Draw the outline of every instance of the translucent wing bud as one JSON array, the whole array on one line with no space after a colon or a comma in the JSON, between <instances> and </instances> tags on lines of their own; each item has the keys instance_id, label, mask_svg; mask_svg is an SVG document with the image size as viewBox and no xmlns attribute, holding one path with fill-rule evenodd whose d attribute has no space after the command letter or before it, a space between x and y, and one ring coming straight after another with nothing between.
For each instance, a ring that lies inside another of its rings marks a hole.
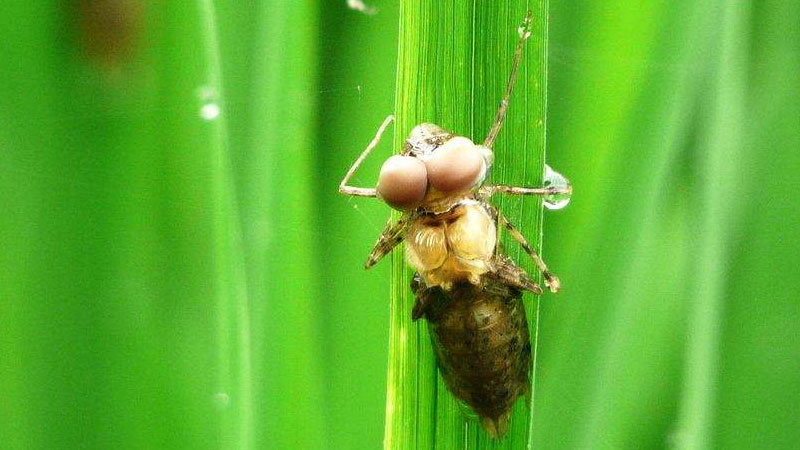
<instances>
[{"instance_id":1,"label":"translucent wing bud","mask_svg":"<svg viewBox=\"0 0 800 450\"><path fill-rule=\"evenodd\" d=\"M474 143L466 137L457 136L450 139L437 148L425 162L429 182L438 190L444 192L455 192L467 190L473 186L483 174L486 167L483 155Z\"/></svg>"},{"instance_id":2,"label":"translucent wing bud","mask_svg":"<svg viewBox=\"0 0 800 450\"><path fill-rule=\"evenodd\" d=\"M381 167L377 188L378 196L393 208L400 210L407 210L415 208L425 196L427 189L427 173L425 164L417 158L410 156L394 155L387 159Z\"/></svg>"}]
</instances>

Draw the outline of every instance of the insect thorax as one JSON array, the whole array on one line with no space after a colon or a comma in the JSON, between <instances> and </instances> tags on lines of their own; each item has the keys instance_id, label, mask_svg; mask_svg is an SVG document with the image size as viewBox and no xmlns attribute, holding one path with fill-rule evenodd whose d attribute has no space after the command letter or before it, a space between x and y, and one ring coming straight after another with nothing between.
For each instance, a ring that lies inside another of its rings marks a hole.
<instances>
[{"instance_id":1,"label":"insect thorax","mask_svg":"<svg viewBox=\"0 0 800 450\"><path fill-rule=\"evenodd\" d=\"M465 199L447 212L439 214L422 214L416 217L409 226L406 242L408 263L419 272L429 287L439 286L449 290L455 282L465 280L477 285L481 275L491 270L491 261L495 250L497 234L495 222L484 205L473 199Z\"/></svg>"}]
</instances>

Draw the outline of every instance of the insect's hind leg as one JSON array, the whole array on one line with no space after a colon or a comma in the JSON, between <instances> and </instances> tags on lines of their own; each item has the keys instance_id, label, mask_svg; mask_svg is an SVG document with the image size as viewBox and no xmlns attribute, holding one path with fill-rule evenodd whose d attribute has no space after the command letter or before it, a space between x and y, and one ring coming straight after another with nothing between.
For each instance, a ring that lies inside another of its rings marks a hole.
<instances>
[{"instance_id":1,"label":"insect's hind leg","mask_svg":"<svg viewBox=\"0 0 800 450\"><path fill-rule=\"evenodd\" d=\"M533 249L525 238L518 229L513 226L502 214L498 212L498 220L508 231L511 236L521 245L524 251L530 255L541 272L545 280L545 283L551 292L556 293L560 288L560 281L558 277L550 272L545 263L535 250Z\"/></svg>"},{"instance_id":2,"label":"insect's hind leg","mask_svg":"<svg viewBox=\"0 0 800 450\"><path fill-rule=\"evenodd\" d=\"M538 295L542 295L542 289L530 276L523 268L518 266L509 258L503 255L496 255L493 261L494 270L487 274L488 279L501 281L501 283L484 282L484 290L490 291L494 291L496 294L506 296L510 295L508 289L509 287L517 289L521 291L528 291Z\"/></svg>"},{"instance_id":3,"label":"insect's hind leg","mask_svg":"<svg viewBox=\"0 0 800 450\"><path fill-rule=\"evenodd\" d=\"M394 120L394 116L389 114L380 126L375 136L362 153L355 161L341 181L339 187L339 192L346 195L369 197L377 197L376 189L372 188L365 188L349 186L347 183L369 154L379 143L382 135L386 129Z\"/></svg>"}]
</instances>

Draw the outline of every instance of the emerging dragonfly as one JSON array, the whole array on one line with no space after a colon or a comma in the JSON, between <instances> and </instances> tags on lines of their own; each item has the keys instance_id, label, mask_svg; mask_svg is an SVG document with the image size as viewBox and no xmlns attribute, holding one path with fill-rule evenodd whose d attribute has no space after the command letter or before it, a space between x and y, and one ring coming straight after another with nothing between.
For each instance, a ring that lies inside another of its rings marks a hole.
<instances>
[{"instance_id":1,"label":"emerging dragonfly","mask_svg":"<svg viewBox=\"0 0 800 450\"><path fill-rule=\"evenodd\" d=\"M411 284L417 298L413 311L413 320L424 317L428 320L439 369L450 392L471 407L481 418L484 428L494 437L505 435L511 410L517 398L530 391L531 347L521 292L526 290L540 295L543 291L533 278L500 251L499 234L504 227L531 257L540 271L550 292L558 292L561 283L524 237L488 200L495 194L554 196L568 196L573 191L565 179L562 186L526 187L484 184L493 162L492 147L503 124L526 40L530 35L532 15L529 11L522 24L506 91L489 132L481 146L428 122L413 128L400 154L389 157L381 167L377 188L352 187L348 182L371 151L377 146L384 131L395 118L391 115L384 120L373 139L351 167L340 184L339 191L347 195L379 198L403 214L395 223L387 223L364 266L369 269L405 239L408 263L417 271Z\"/></svg>"}]
</instances>

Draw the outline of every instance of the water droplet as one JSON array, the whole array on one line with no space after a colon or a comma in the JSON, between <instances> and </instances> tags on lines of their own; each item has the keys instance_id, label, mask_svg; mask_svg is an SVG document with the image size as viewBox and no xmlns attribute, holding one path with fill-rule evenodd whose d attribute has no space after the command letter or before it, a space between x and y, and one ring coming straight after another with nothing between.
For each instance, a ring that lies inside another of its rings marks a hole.
<instances>
[{"instance_id":1,"label":"water droplet","mask_svg":"<svg viewBox=\"0 0 800 450\"><path fill-rule=\"evenodd\" d=\"M378 12L377 8L372 7L368 6L361 0L347 0L347 6L352 9L363 13L367 15L373 15Z\"/></svg>"},{"instance_id":2,"label":"water droplet","mask_svg":"<svg viewBox=\"0 0 800 450\"><path fill-rule=\"evenodd\" d=\"M214 120L219 117L220 112L220 108L218 104L212 102L204 104L201 108L200 113L201 117L205 120Z\"/></svg>"},{"instance_id":3,"label":"water droplet","mask_svg":"<svg viewBox=\"0 0 800 450\"><path fill-rule=\"evenodd\" d=\"M532 19L531 15L530 10L523 20L522 24L517 29L519 35L521 39L528 39L531 35L531 29Z\"/></svg>"},{"instance_id":4,"label":"water droplet","mask_svg":"<svg viewBox=\"0 0 800 450\"><path fill-rule=\"evenodd\" d=\"M545 164L545 168L544 187L551 187L559 189L566 189L570 187L569 181L561 174L553 170L549 165ZM551 210L557 210L566 207L570 201L571 193L562 192L548 195L544 197L544 206Z\"/></svg>"},{"instance_id":5,"label":"water droplet","mask_svg":"<svg viewBox=\"0 0 800 450\"><path fill-rule=\"evenodd\" d=\"M217 101L217 96L216 92L212 87L204 86L198 89L198 95L202 103L200 110L200 115L202 119L209 121L217 119L220 115L221 109Z\"/></svg>"}]
</instances>

